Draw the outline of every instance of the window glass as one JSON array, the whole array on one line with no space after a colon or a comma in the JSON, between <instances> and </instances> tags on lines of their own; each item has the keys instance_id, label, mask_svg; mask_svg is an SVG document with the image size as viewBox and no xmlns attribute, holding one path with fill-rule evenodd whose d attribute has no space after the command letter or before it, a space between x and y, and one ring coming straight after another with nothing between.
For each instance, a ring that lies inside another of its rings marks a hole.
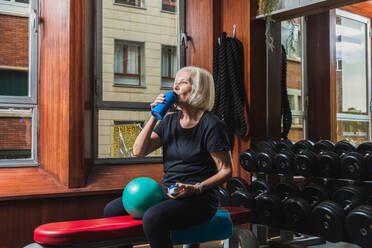
<instances>
[{"instance_id":1,"label":"window glass","mask_svg":"<svg viewBox=\"0 0 372 248\"><path fill-rule=\"evenodd\" d=\"M0 52L0 96L29 96L28 68L29 54L29 36L28 17L22 17L9 14L0 14L0 26L1 36L0 43L1 47ZM7 6L10 12L12 10L11 6ZM0 7L2 4L0 0Z\"/></svg>"},{"instance_id":2,"label":"window glass","mask_svg":"<svg viewBox=\"0 0 372 248\"><path fill-rule=\"evenodd\" d=\"M99 112L99 151L98 158L133 158L133 145L136 138L150 117L150 111L123 111L103 110ZM148 155L151 157L157 157L162 156L162 150L159 149Z\"/></svg>"},{"instance_id":3,"label":"window glass","mask_svg":"<svg viewBox=\"0 0 372 248\"><path fill-rule=\"evenodd\" d=\"M368 140L369 138L369 123L366 121L337 121L337 140L341 140L346 139L350 141L356 145L358 145L363 142Z\"/></svg>"},{"instance_id":4,"label":"window glass","mask_svg":"<svg viewBox=\"0 0 372 248\"><path fill-rule=\"evenodd\" d=\"M125 158L133 162L132 145L139 132L147 122L150 117L150 105L159 94L170 90L173 86L175 75L179 68L178 61L177 24L176 1L163 1L156 0L136 1L97 1L98 20L97 27L97 54L101 54L97 59L98 86L96 90L96 117L95 152L96 163L105 163L105 160L111 159L110 163L116 163L116 159ZM157 162L162 156L161 149L147 156ZM125 160L119 160L118 163L125 163ZM144 7L144 3L146 8L132 8L134 7ZM170 10L176 14L168 13Z\"/></svg>"},{"instance_id":5,"label":"window glass","mask_svg":"<svg viewBox=\"0 0 372 248\"><path fill-rule=\"evenodd\" d=\"M342 67L339 67L337 71L337 108L339 113L367 114L367 65L367 60L366 28L366 24L361 22L340 16L338 16L336 23L336 56L338 61L342 62Z\"/></svg>"},{"instance_id":6,"label":"window glass","mask_svg":"<svg viewBox=\"0 0 372 248\"><path fill-rule=\"evenodd\" d=\"M304 93L303 88L303 64L302 57L303 59L302 42L303 30L301 17L290 21L283 21L281 24L281 42L285 49L287 54L287 90L288 98L292 114L292 125L288 135L288 137L294 141L304 139L304 111L302 101L302 97Z\"/></svg>"},{"instance_id":7,"label":"window glass","mask_svg":"<svg viewBox=\"0 0 372 248\"><path fill-rule=\"evenodd\" d=\"M176 48L174 47L169 47L163 46L162 49L162 88L172 88L177 70L178 67L177 64L178 63L177 58Z\"/></svg>"},{"instance_id":8,"label":"window glass","mask_svg":"<svg viewBox=\"0 0 372 248\"><path fill-rule=\"evenodd\" d=\"M9 108L0 108L0 160L9 159L32 159L32 113L33 109Z\"/></svg>"},{"instance_id":9,"label":"window glass","mask_svg":"<svg viewBox=\"0 0 372 248\"><path fill-rule=\"evenodd\" d=\"M175 12L176 10L176 0L162 0L162 10L171 12Z\"/></svg>"},{"instance_id":10,"label":"window glass","mask_svg":"<svg viewBox=\"0 0 372 248\"><path fill-rule=\"evenodd\" d=\"M370 42L367 36L367 28L369 25L369 20L360 16L344 11L337 10L336 13L336 68L336 93L337 123L337 140L347 139L357 144L370 139L370 128L369 93L370 87L368 84L368 74L370 69L367 58L371 55L368 51L368 42Z\"/></svg>"}]
</instances>

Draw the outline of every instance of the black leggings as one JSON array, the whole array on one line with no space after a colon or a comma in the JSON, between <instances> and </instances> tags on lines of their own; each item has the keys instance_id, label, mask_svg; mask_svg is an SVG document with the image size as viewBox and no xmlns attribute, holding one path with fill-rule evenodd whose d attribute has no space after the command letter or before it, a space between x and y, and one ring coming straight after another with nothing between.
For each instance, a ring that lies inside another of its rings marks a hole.
<instances>
[{"instance_id":1,"label":"black leggings","mask_svg":"<svg viewBox=\"0 0 372 248\"><path fill-rule=\"evenodd\" d=\"M215 198L206 194L177 200L173 199L168 199L155 205L146 211L143 217L143 227L146 238L152 248L168 248L172 247L172 244L170 236L170 231L174 229L184 228L190 226L199 224L211 218L216 212L217 202ZM122 203L122 198L120 197L108 203L104 209L104 216L109 217L127 215Z\"/></svg>"}]
</instances>

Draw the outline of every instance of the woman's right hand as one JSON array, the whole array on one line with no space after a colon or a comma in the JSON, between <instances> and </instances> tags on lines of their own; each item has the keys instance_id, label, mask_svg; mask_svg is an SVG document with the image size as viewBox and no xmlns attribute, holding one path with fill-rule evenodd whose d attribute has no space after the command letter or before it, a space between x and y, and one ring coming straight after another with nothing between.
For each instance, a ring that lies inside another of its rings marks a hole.
<instances>
[{"instance_id":1,"label":"woman's right hand","mask_svg":"<svg viewBox=\"0 0 372 248\"><path fill-rule=\"evenodd\" d=\"M165 99L165 95L166 94L162 93L158 95L156 99L155 99L153 103L150 104L152 110L158 103L163 103Z\"/></svg>"}]
</instances>

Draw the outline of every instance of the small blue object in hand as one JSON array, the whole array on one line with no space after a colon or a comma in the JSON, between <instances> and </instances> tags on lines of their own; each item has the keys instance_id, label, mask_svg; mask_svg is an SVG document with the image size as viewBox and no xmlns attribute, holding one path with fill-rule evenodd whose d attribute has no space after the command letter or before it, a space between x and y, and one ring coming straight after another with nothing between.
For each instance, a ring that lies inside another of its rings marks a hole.
<instances>
[{"instance_id":1,"label":"small blue object in hand","mask_svg":"<svg viewBox=\"0 0 372 248\"><path fill-rule=\"evenodd\" d=\"M180 192L180 188L176 185L172 185L167 189L169 189L169 193L171 196L175 196Z\"/></svg>"}]
</instances>

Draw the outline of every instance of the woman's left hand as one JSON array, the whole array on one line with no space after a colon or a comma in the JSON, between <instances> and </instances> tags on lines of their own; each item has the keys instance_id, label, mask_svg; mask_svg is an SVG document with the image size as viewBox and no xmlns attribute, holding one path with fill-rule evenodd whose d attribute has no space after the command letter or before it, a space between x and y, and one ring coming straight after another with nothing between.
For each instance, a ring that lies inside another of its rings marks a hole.
<instances>
[{"instance_id":1,"label":"woman's left hand","mask_svg":"<svg viewBox=\"0 0 372 248\"><path fill-rule=\"evenodd\" d=\"M184 198L189 196L198 194L199 193L199 189L198 185L185 184L181 183L176 183L176 187L177 185L180 189L179 193L175 196L170 195L169 191L168 189L168 194L167 194L170 198L175 199L180 198Z\"/></svg>"}]
</instances>

